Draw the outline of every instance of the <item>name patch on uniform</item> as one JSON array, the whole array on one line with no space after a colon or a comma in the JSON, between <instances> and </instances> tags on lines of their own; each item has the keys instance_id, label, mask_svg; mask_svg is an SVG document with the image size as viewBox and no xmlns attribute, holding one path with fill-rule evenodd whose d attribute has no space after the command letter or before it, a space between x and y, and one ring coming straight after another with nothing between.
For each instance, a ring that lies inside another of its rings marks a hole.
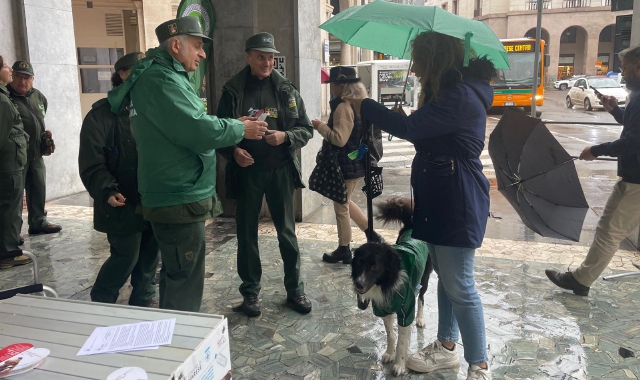
<instances>
[{"instance_id":1,"label":"name patch on uniform","mask_svg":"<svg viewBox=\"0 0 640 380\"><path fill-rule=\"evenodd\" d=\"M278 118L278 112L277 108L265 108L265 112L269 118L270 117L276 119Z\"/></svg>"},{"instance_id":2,"label":"name patch on uniform","mask_svg":"<svg viewBox=\"0 0 640 380\"><path fill-rule=\"evenodd\" d=\"M295 97L290 97L288 101L288 106L289 108L293 108L297 107L297 103Z\"/></svg>"}]
</instances>

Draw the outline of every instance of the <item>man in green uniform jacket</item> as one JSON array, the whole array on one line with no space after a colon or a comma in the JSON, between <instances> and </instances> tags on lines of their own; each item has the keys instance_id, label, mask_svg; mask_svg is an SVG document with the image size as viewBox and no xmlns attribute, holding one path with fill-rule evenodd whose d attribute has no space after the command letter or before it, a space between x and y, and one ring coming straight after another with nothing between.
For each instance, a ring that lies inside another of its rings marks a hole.
<instances>
[{"instance_id":1,"label":"man in green uniform jacket","mask_svg":"<svg viewBox=\"0 0 640 380\"><path fill-rule=\"evenodd\" d=\"M7 87L11 97L19 112L26 132L29 136L27 155L27 161L24 171L24 177L28 215L29 234L46 234L59 232L62 226L48 222L45 210L46 188L46 169L43 158L43 153L41 148L42 136L45 132L45 125L44 120L48 107L47 99L40 91L33 87L34 79L34 73L32 65L26 61L16 61L13 66L14 75L13 80Z\"/></svg>"},{"instance_id":2,"label":"man in green uniform jacket","mask_svg":"<svg viewBox=\"0 0 640 380\"><path fill-rule=\"evenodd\" d=\"M20 232L22 224L22 197L24 189L23 170L27 160L27 140L19 113L9 96L6 85L12 81L12 70L0 55L0 269L6 269L16 265L29 263L19 248L20 242Z\"/></svg>"},{"instance_id":3,"label":"man in green uniform jacket","mask_svg":"<svg viewBox=\"0 0 640 380\"><path fill-rule=\"evenodd\" d=\"M148 50L144 58L137 63L127 81L109 93L108 98L115 114L128 109L132 129L138 151L138 187L141 198L143 217L151 223L163 257L159 286L161 308L196 312L200 310L203 291L205 262L204 221L218 214L219 204L215 205L216 167L215 149L236 144L244 138L261 139L266 132L266 123L253 120L220 119L206 113L203 103L190 84L188 73L194 71L205 56L202 48L204 36L197 18L183 17L165 22L155 29L161 47Z\"/></svg>"},{"instance_id":4,"label":"man in green uniform jacket","mask_svg":"<svg viewBox=\"0 0 640 380\"><path fill-rule=\"evenodd\" d=\"M259 33L248 39L245 47L247 66L225 84L217 112L218 117L239 117L266 114L269 132L263 141L243 140L236 146L221 150L228 161L226 172L227 198L237 198L236 214L238 244L237 267L242 283L239 289L244 298L243 303L236 309L251 317L260 315L261 309L258 297L262 272L258 244L258 225L263 196L265 196L277 232L281 256L284 264L284 283L287 293L287 303L292 309L302 313L310 313L312 305L304 293L304 285L300 280L300 254L295 231L295 218L294 207L295 189L304 187L302 180L298 152L313 135L313 129L299 93L291 83L277 71L273 71L275 47L273 35L267 33Z\"/></svg>"},{"instance_id":5,"label":"man in green uniform jacket","mask_svg":"<svg viewBox=\"0 0 640 380\"><path fill-rule=\"evenodd\" d=\"M153 306L156 292L153 280L159 260L159 248L151 227L135 209L140 203L140 198L137 188L137 154L135 140L131 132L128 110L124 110L117 115L113 113L106 98L94 103L91 110L85 117L80 134L79 167L80 176L88 192L94 200L94 229L107 234L111 254L101 267L90 294L93 302L116 303L120 289L131 275L132 291L129 300L129 305L140 306ZM114 88L122 84L130 74L131 68L145 54L134 51L117 60L114 67L116 71L111 79Z\"/></svg>"}]
</instances>

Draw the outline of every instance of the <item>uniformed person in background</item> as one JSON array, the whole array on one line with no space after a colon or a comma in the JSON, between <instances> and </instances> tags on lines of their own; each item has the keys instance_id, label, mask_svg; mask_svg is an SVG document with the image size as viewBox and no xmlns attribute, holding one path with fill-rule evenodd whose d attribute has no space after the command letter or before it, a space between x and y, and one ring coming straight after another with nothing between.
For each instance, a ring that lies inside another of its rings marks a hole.
<instances>
[{"instance_id":1,"label":"uniformed person in background","mask_svg":"<svg viewBox=\"0 0 640 380\"><path fill-rule=\"evenodd\" d=\"M128 304L135 306L151 306L155 304L154 298L156 290L153 280L159 260L159 249L150 224L144 220L141 214L136 212L136 207L141 203L137 187L137 154L135 141L131 132L128 110L124 110L117 115L111 112L111 108L106 98L95 103L84 119L80 135L79 166L81 180L94 201L94 229L107 234L111 254L101 267L90 295L93 302L116 303L120 289L131 275L132 290ZM114 88L122 84L130 74L131 69L144 54L139 51L124 56L115 63L112 81Z\"/></svg>"},{"instance_id":2,"label":"uniformed person in background","mask_svg":"<svg viewBox=\"0 0 640 380\"><path fill-rule=\"evenodd\" d=\"M26 264L32 262L20 251L20 232L22 224L22 198L24 190L23 172L27 159L27 139L19 113L9 96L9 91L5 86L13 80L12 70L0 55L0 269L6 269L16 265Z\"/></svg>"},{"instance_id":3,"label":"uniformed person in background","mask_svg":"<svg viewBox=\"0 0 640 380\"><path fill-rule=\"evenodd\" d=\"M48 106L47 99L40 91L33 87L34 79L34 73L32 65L26 61L16 61L13 66L13 81L7 86L11 97L19 112L26 132L29 136L27 155L27 161L24 171L24 176L28 217L28 234L47 234L59 232L62 226L48 222L45 210L46 188L46 170L42 154L49 154L53 152L50 146L45 149L49 151L43 151L43 142L45 131L51 139L51 132L46 130L44 121Z\"/></svg>"},{"instance_id":4,"label":"uniformed person in background","mask_svg":"<svg viewBox=\"0 0 640 380\"><path fill-rule=\"evenodd\" d=\"M218 117L230 117L255 116L257 112L264 112L270 131L263 141L242 140L237 146L222 150L228 160L227 172L227 197L237 198L236 217L238 244L237 269L242 282L239 289L244 298L243 304L235 309L253 317L261 314L259 296L262 271L258 245L258 226L263 197L265 196L278 237L280 251L284 266L284 284L286 289L288 306L299 313L308 313L313 308L304 291L304 284L300 280L300 254L295 229L295 212L294 207L295 189L304 187L298 157L298 150L306 145L313 134L312 124L307 116L303 101L292 83L274 69L274 53L278 53L275 47L273 35L266 33L259 33L249 38L245 45L245 55L247 66L225 84L217 112Z\"/></svg>"},{"instance_id":5,"label":"uniformed person in background","mask_svg":"<svg viewBox=\"0 0 640 380\"><path fill-rule=\"evenodd\" d=\"M205 268L205 220L219 215L220 204L216 197L216 149L239 143L244 138L261 140L266 130L266 123L253 120L220 119L206 113L203 102L190 84L188 73L196 70L205 55L202 47L204 35L197 18L183 17L165 22L155 29L161 47L148 50L146 56L135 66L126 82L110 92L108 96L113 111L119 113L128 108L138 153L138 183L144 218L151 222L162 256L159 290L160 290L160 308L199 312L201 306Z\"/></svg>"}]
</instances>

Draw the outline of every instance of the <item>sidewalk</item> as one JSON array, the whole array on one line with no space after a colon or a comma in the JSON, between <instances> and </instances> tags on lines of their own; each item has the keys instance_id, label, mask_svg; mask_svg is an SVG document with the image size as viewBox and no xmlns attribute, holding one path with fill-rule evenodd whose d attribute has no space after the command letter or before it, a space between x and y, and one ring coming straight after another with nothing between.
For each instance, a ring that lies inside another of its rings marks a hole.
<instances>
[{"instance_id":1,"label":"sidewalk","mask_svg":"<svg viewBox=\"0 0 640 380\"><path fill-rule=\"evenodd\" d=\"M588 298L578 297L554 287L543 274L545 267L561 270L578 265L588 250L585 246L544 243L533 243L487 238L476 259L476 281L484 305L490 361L495 379L640 379L640 363L635 356L640 356L640 276L609 282L600 280L595 283ZM300 223L297 229L302 255L303 280L314 309L309 315L302 316L285 307L285 293L282 284L282 264L273 226L267 220L260 224L260 248L263 259L262 317L253 319L231 312L231 308L242 301L237 289L240 283L235 268L236 241L234 220L222 218L208 222L205 291L202 312L222 314L229 318L234 379L335 379L342 378L373 379L392 378L390 365L382 365L380 361L386 342L382 321L374 317L370 310L359 311L349 280L350 267L346 265L329 265L321 261L322 254L335 248L337 237L334 224ZM28 236L24 230L25 246L39 257L42 281L57 290L61 297L89 300L89 291L101 264L109 255L106 236L92 230L92 208L59 204L47 204L50 221L64 225L61 234ZM435 340L437 324L436 277L434 273L425 297L426 328L413 330L410 353ZM31 277L30 266L0 271L0 289L27 283ZM633 269L631 261L640 261L636 252L619 250L607 273ZM466 366L464 362L459 372L444 370L428 375L410 373L404 379L466 379ZM380 230L387 240L395 240L396 230ZM364 242L364 234L354 230L354 243ZM128 286L123 289L119 302L127 302Z\"/></svg>"}]
</instances>

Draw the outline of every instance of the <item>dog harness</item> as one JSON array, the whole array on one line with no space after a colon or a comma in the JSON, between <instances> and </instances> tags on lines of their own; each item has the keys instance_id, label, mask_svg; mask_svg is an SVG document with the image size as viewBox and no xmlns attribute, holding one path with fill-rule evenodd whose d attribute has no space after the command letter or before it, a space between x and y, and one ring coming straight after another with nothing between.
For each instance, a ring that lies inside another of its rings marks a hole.
<instances>
[{"instance_id":1,"label":"dog harness","mask_svg":"<svg viewBox=\"0 0 640 380\"><path fill-rule=\"evenodd\" d=\"M397 243L391 246L399 253L401 260L401 270L406 272L407 278L403 284L394 292L391 300L385 305L378 305L372 301L374 314L379 317L383 317L396 313L398 325L405 327L411 325L415 317L415 313L416 297L420 288L421 279L425 268L428 255L428 249L425 242L411 238L412 230L408 230L399 238Z\"/></svg>"}]
</instances>

